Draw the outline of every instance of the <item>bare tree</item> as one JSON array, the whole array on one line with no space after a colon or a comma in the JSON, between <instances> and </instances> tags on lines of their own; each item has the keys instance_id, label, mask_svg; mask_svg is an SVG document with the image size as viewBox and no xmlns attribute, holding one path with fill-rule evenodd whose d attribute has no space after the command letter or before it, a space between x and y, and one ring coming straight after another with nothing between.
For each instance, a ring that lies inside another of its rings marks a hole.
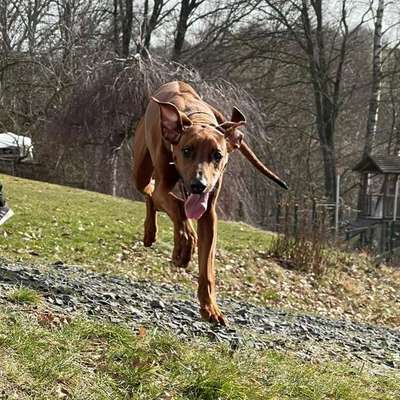
<instances>
[{"instance_id":1,"label":"bare tree","mask_svg":"<svg viewBox=\"0 0 400 400\"><path fill-rule=\"evenodd\" d=\"M198 9L201 4L205 2L205 0L181 0L179 17L177 22L172 55L172 59L176 61L179 59L182 51L187 31L190 25L190 18L193 13Z\"/></svg>"},{"instance_id":2,"label":"bare tree","mask_svg":"<svg viewBox=\"0 0 400 400\"><path fill-rule=\"evenodd\" d=\"M336 190L336 150L335 143L336 123L343 102L342 87L343 71L347 58L349 40L359 28L363 21L362 21L350 30L348 23L348 9L347 0L342 0L338 24L335 32L329 29L324 19L325 12L323 0L293 0L276 2L271 0L265 0L266 7L261 10L270 18L275 18L279 23L285 36L296 43L301 50L306 60L310 84L313 90L315 122L324 168L325 195L330 201L334 201Z\"/></svg>"},{"instance_id":3,"label":"bare tree","mask_svg":"<svg viewBox=\"0 0 400 400\"><path fill-rule=\"evenodd\" d=\"M121 13L122 21L122 57L128 57L130 48L130 44L132 36L133 14L133 0L125 0L125 13ZM122 11L123 7L122 4L122 0L120 0L120 10Z\"/></svg>"},{"instance_id":4,"label":"bare tree","mask_svg":"<svg viewBox=\"0 0 400 400\"><path fill-rule=\"evenodd\" d=\"M367 123L367 127L365 136L364 155L371 153L374 146L376 135L379 111L379 103L381 95L382 71L382 24L385 6L385 0L379 0L377 6L374 27L373 55L372 68L371 95L370 93Z\"/></svg>"},{"instance_id":5,"label":"bare tree","mask_svg":"<svg viewBox=\"0 0 400 400\"><path fill-rule=\"evenodd\" d=\"M134 14L133 13L133 0L113 0L113 29L114 49L117 54L125 58L129 56L130 46L131 41L132 37L133 21Z\"/></svg>"},{"instance_id":6,"label":"bare tree","mask_svg":"<svg viewBox=\"0 0 400 400\"><path fill-rule=\"evenodd\" d=\"M44 24L44 21L52 0L34 1L36 0L0 0L0 18L1 50L3 55L7 55L11 51L23 51L27 48L29 53L32 54L37 46L41 44L39 36L39 27Z\"/></svg>"},{"instance_id":7,"label":"bare tree","mask_svg":"<svg viewBox=\"0 0 400 400\"><path fill-rule=\"evenodd\" d=\"M104 90L104 85L119 85L123 71L133 65L129 79L148 79L137 94L135 110L122 101L106 115L112 121L122 117L126 126L146 102L150 91L163 80L182 78L174 69L178 67L172 62L165 72L150 73L159 56L169 54L180 63L179 70L185 62L200 71L189 76L195 86L208 79L220 84L226 80L237 83L228 90L221 90L213 98L216 107L224 104L225 113L233 105L239 105L249 117L246 136L262 159L288 178L294 195L327 196L331 202L336 191L335 184L336 167L351 164L363 149L370 85L370 67L365 61L371 56L372 36L368 30L360 28L364 17L348 25L351 0L335 0L341 7L328 17L325 0L142 0L0 0L0 126L6 130L33 133L37 144L48 120L57 112L61 124L68 110L75 109L64 138L68 141L70 131L79 129L74 125L82 113L82 107L107 111L116 92ZM399 148L400 138L399 107L398 52L385 42L382 47L381 88L382 96L379 102L379 141L392 150ZM262 210L253 221L268 224L279 195L271 189L259 190L266 186L233 155L226 179L236 179L238 174L246 190L245 203L223 204L230 216L257 214L251 207ZM115 156L114 149L120 148L121 132L110 123L104 131L103 143L95 134L97 126L102 126L101 118L92 111L85 114L83 142L89 138L106 157ZM169 30L175 33L174 39L163 46L157 34ZM140 57L129 58L133 50L144 56L151 53L151 63ZM90 167L87 161L82 174L87 174ZM73 174L79 175L79 162ZM105 75L100 79L97 75L101 70ZM257 118L256 126L249 120ZM265 204L272 204L266 211ZM385 58L391 61L385 66Z\"/></svg>"},{"instance_id":8,"label":"bare tree","mask_svg":"<svg viewBox=\"0 0 400 400\"><path fill-rule=\"evenodd\" d=\"M11 50L19 46L22 41L21 39L21 35L17 35L19 28L20 22L18 5L14 1L8 0L0 0L0 19L1 41L1 50L3 55L7 55Z\"/></svg>"},{"instance_id":9,"label":"bare tree","mask_svg":"<svg viewBox=\"0 0 400 400\"><path fill-rule=\"evenodd\" d=\"M170 4L170 0L154 0L151 11L150 10L149 0L145 0L143 8L143 14L140 32L136 46L137 48L137 52L143 56L147 56L150 49L150 45L153 32L164 22L173 11L175 7L174 5L169 7L166 7Z\"/></svg>"}]
</instances>

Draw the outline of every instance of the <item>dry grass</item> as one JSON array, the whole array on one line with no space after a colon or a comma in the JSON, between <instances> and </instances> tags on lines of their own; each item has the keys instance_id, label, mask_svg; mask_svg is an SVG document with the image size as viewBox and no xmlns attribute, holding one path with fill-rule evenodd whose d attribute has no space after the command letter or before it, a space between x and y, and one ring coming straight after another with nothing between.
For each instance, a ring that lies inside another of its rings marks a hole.
<instances>
[{"instance_id":1,"label":"dry grass","mask_svg":"<svg viewBox=\"0 0 400 400\"><path fill-rule=\"evenodd\" d=\"M288 268L284 265L268 258L267 253L262 253L250 255L240 268L235 268L231 271L223 271L220 277L224 291L239 298L249 298L259 303L274 307L295 310L301 310L334 318L343 318L356 321L390 325L397 328L400 323L400 311L398 306L400 299L400 273L397 268L385 266L376 266L368 256L363 254L357 255L331 252L325 273L321 276Z\"/></svg>"}]
</instances>

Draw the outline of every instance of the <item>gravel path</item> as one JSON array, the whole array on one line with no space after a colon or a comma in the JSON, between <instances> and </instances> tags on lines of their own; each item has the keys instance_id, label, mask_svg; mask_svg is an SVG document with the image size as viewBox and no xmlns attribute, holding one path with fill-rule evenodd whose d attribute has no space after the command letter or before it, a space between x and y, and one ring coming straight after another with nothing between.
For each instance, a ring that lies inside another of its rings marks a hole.
<instances>
[{"instance_id":1,"label":"gravel path","mask_svg":"<svg viewBox=\"0 0 400 400\"><path fill-rule=\"evenodd\" d=\"M345 321L337 321L315 316L296 314L258 306L225 298L219 301L230 323L229 327L217 327L201 321L199 318L197 301L193 294L181 286L145 281L132 281L125 278L94 273L75 266L53 265L40 269L30 265L12 264L0 259L0 304L7 302L7 290L21 284L41 292L45 300L45 307L57 313L69 313L77 312L115 322L124 323L137 330L138 326L166 329L183 338L198 336L208 337L212 340L227 342L234 350L240 346L249 346L259 348L271 348L290 351L307 360L324 359L349 360L378 373L387 369L400 371L400 330Z\"/></svg>"}]
</instances>

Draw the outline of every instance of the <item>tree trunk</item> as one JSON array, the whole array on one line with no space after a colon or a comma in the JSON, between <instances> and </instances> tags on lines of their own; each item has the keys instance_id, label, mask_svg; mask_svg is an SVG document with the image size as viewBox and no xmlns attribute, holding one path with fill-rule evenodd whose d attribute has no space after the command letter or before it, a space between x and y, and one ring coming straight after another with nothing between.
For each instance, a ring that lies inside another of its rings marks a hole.
<instances>
[{"instance_id":1,"label":"tree trunk","mask_svg":"<svg viewBox=\"0 0 400 400\"><path fill-rule=\"evenodd\" d=\"M132 35L133 17L133 0L125 0L125 13L122 20L122 56L126 58L129 56L130 44L131 39Z\"/></svg>"},{"instance_id":2,"label":"tree trunk","mask_svg":"<svg viewBox=\"0 0 400 400\"><path fill-rule=\"evenodd\" d=\"M327 137L324 144L323 142L321 148L322 153L324 166L325 186L325 195L329 202L334 202L336 194L336 174L337 176L336 167L336 158L334 142L332 141L333 136L330 132L330 134L326 134Z\"/></svg>"},{"instance_id":3,"label":"tree trunk","mask_svg":"<svg viewBox=\"0 0 400 400\"><path fill-rule=\"evenodd\" d=\"M384 0L379 0L376 12L376 15L374 27L374 34L373 53L372 74L371 91L370 95L367 122L367 126L363 154L365 156L372 153L375 145L378 119L380 97L381 95L381 85L382 75L381 77L382 59L381 55L382 49L382 23L385 4L384 5ZM364 174L361 179L362 179L358 197L358 209L362 211L363 200L366 196L368 190L369 184L368 174Z\"/></svg>"},{"instance_id":4,"label":"tree trunk","mask_svg":"<svg viewBox=\"0 0 400 400\"><path fill-rule=\"evenodd\" d=\"M120 46L119 33L120 32L119 27L118 5L118 0L113 0L113 39L114 49L115 53L119 56L121 55L121 50Z\"/></svg>"},{"instance_id":5,"label":"tree trunk","mask_svg":"<svg viewBox=\"0 0 400 400\"><path fill-rule=\"evenodd\" d=\"M316 30L312 28L310 18L308 0L303 0L303 7L302 12L303 26L306 38L306 49L313 88L316 111L316 121L324 167L325 195L328 201L334 203L336 196L336 165L335 142L335 125L337 114L337 106L335 98L330 99L329 80L329 73L326 61L324 37L323 33L322 8L322 0L312 2L317 24ZM315 39L312 38L315 34Z\"/></svg>"},{"instance_id":6,"label":"tree trunk","mask_svg":"<svg viewBox=\"0 0 400 400\"><path fill-rule=\"evenodd\" d=\"M1 50L2 56L4 56L8 54L11 50L11 39L9 35L8 26L8 4L5 0L1 0L0 3L0 21L1 43Z\"/></svg>"},{"instance_id":7,"label":"tree trunk","mask_svg":"<svg viewBox=\"0 0 400 400\"><path fill-rule=\"evenodd\" d=\"M370 94L367 124L367 128L365 138L364 151L364 155L372 153L375 144L377 127L379 108L379 104L381 93L381 86L382 76L381 72L382 66L382 23L385 4L384 5L384 0L379 0L376 13L374 32L373 57L372 74L371 94Z\"/></svg>"},{"instance_id":8,"label":"tree trunk","mask_svg":"<svg viewBox=\"0 0 400 400\"><path fill-rule=\"evenodd\" d=\"M153 10L149 21L148 22L146 31L144 37L144 45L143 47L148 50L150 46L151 36L159 20L164 4L162 0L155 0L153 6Z\"/></svg>"},{"instance_id":9,"label":"tree trunk","mask_svg":"<svg viewBox=\"0 0 400 400\"><path fill-rule=\"evenodd\" d=\"M314 95L316 104L317 116L317 126L320 143L321 152L323 160L324 170L325 196L329 202L334 202L336 197L336 168L335 135L335 112L330 100L322 92L327 89L322 81L322 85L314 84Z\"/></svg>"},{"instance_id":10,"label":"tree trunk","mask_svg":"<svg viewBox=\"0 0 400 400\"><path fill-rule=\"evenodd\" d=\"M188 26L188 20L191 12L197 7L195 0L181 0L181 6L180 13L177 25L174 43L172 58L175 61L179 60L181 56L182 51Z\"/></svg>"},{"instance_id":11,"label":"tree trunk","mask_svg":"<svg viewBox=\"0 0 400 400\"><path fill-rule=\"evenodd\" d=\"M62 40L64 44L63 53L63 61L64 65L70 64L70 60L68 60L70 55L71 49L73 44L72 41L73 22L72 13L72 5L70 0L63 0L61 4L60 17L60 32Z\"/></svg>"},{"instance_id":12,"label":"tree trunk","mask_svg":"<svg viewBox=\"0 0 400 400\"><path fill-rule=\"evenodd\" d=\"M141 33L140 42L137 43L137 52L146 57L148 53L150 46L152 34L156 28L158 23L165 17L162 13L164 6L164 0L154 0L153 5L153 9L149 18L149 4L148 0L145 0L144 5L143 20L141 28Z\"/></svg>"}]
</instances>

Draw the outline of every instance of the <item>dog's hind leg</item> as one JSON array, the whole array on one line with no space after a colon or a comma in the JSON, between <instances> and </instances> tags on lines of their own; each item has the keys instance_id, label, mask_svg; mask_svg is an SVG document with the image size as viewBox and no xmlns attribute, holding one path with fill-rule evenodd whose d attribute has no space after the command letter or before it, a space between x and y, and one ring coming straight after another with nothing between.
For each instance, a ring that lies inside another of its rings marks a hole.
<instances>
[{"instance_id":1,"label":"dog's hind leg","mask_svg":"<svg viewBox=\"0 0 400 400\"><path fill-rule=\"evenodd\" d=\"M175 265L179 267L186 267L190 261L194 253L196 246L197 238L190 221L186 216L184 208L184 202L175 196L171 191L174 186L170 183L165 183L165 180L156 178L156 182L155 189L152 200L158 209L163 210L167 213L173 222L174 226L174 246L172 258Z\"/></svg>"},{"instance_id":2,"label":"dog's hind leg","mask_svg":"<svg viewBox=\"0 0 400 400\"><path fill-rule=\"evenodd\" d=\"M144 237L143 242L146 247L151 246L156 240L157 231L156 210L152 197L154 190L154 181L152 177L154 169L152 161L144 139L144 124L142 119L139 124L136 130L134 148L135 150L133 168L133 176L136 188L145 195L146 207L146 217L144 225Z\"/></svg>"},{"instance_id":3,"label":"dog's hind leg","mask_svg":"<svg viewBox=\"0 0 400 400\"><path fill-rule=\"evenodd\" d=\"M153 201L154 183L151 176L153 169L149 152L147 150L146 153L140 164L138 162L138 170L135 175L135 168L134 171L136 186L145 196L146 208L146 216L144 224L144 236L143 240L144 246L149 247L156 241L157 230L156 209Z\"/></svg>"},{"instance_id":4,"label":"dog's hind leg","mask_svg":"<svg viewBox=\"0 0 400 400\"><path fill-rule=\"evenodd\" d=\"M156 240L157 230L156 209L151 195L146 195L146 217L144 225L144 237L143 242L145 247L150 247Z\"/></svg>"}]
</instances>

